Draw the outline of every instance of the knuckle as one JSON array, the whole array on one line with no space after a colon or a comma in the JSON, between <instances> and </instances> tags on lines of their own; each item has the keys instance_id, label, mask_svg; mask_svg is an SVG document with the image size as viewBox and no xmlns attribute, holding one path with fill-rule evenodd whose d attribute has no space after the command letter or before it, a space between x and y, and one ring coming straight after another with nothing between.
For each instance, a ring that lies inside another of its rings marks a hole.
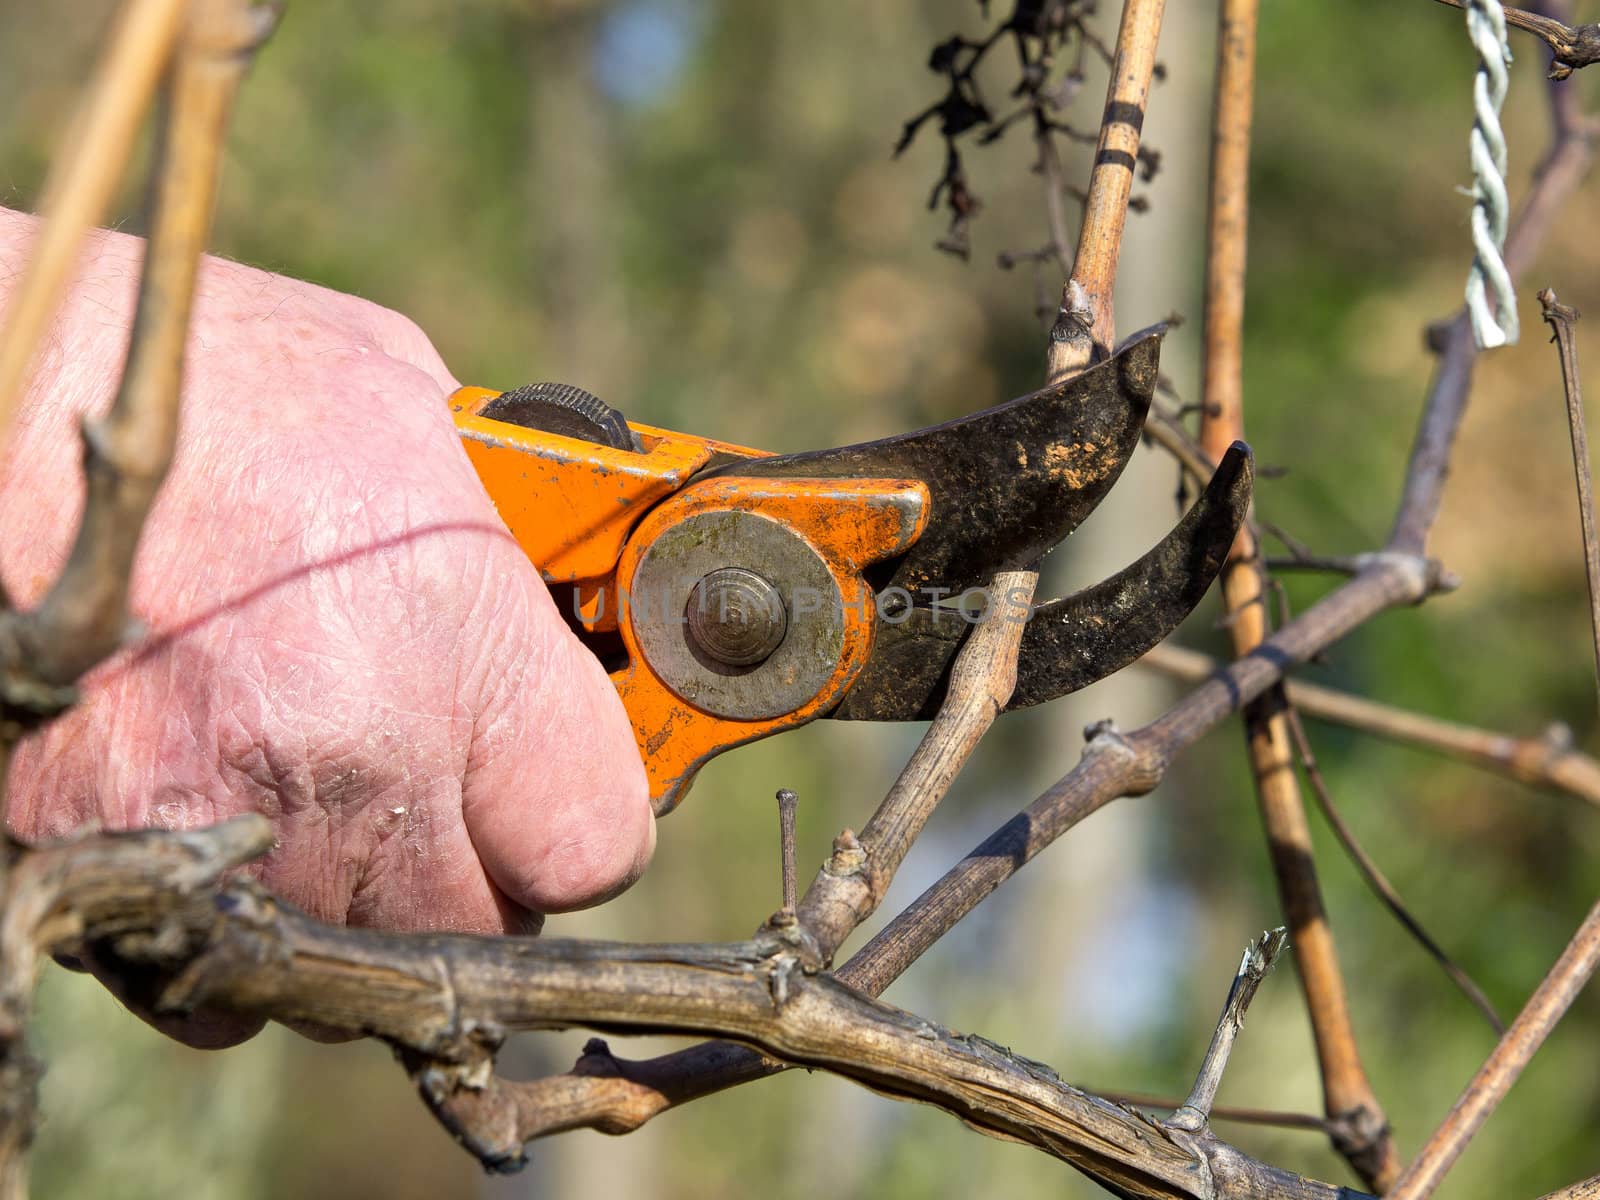
<instances>
[{"instance_id":1,"label":"knuckle","mask_svg":"<svg viewBox=\"0 0 1600 1200\"><path fill-rule=\"evenodd\" d=\"M654 847L653 821L642 784L638 789L614 789L608 794L592 795L571 806L564 822L569 828L558 832L547 851L535 878L529 880L529 893L542 911L562 911L598 904L617 895L638 879L648 862Z\"/></svg>"}]
</instances>

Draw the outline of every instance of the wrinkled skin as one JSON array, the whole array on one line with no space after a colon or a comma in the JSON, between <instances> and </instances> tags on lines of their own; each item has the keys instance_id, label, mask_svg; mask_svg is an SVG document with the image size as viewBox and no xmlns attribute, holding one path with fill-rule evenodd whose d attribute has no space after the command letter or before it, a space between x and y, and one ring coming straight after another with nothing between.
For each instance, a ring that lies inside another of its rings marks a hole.
<instances>
[{"instance_id":1,"label":"wrinkled skin","mask_svg":"<svg viewBox=\"0 0 1600 1200\"><path fill-rule=\"evenodd\" d=\"M424 335L405 318L364 301L222 261L206 261L191 329L178 456L140 545L131 604L145 635L86 679L80 706L21 745L10 776L9 825L23 839L59 836L84 826L192 828L252 810L272 819L280 844L253 871L273 891L324 920L404 930L521 931L532 914L590 905L628 886L645 866L655 841L643 770L621 705L596 660L568 633L536 571L506 534L459 445L443 398L457 385ZM105 410L126 343L142 241L97 234L0 463L0 571L16 604L34 604L63 564L82 503L76 416ZM0 210L0 297L25 262L33 221ZM189 1028L190 1040L221 1041L238 1035Z\"/></svg>"}]
</instances>

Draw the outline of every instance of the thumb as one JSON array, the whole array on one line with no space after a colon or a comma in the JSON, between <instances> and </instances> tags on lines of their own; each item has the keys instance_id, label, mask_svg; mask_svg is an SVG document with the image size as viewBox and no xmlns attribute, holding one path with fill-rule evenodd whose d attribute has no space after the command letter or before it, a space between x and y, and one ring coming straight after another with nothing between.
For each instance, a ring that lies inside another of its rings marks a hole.
<instances>
[{"instance_id":1,"label":"thumb","mask_svg":"<svg viewBox=\"0 0 1600 1200\"><path fill-rule=\"evenodd\" d=\"M631 726L618 695L597 659L580 643L560 617L541 579L523 563L513 580L500 576L509 596L502 622L486 627L503 631L485 650L490 659L481 675L492 682L476 726L463 787L463 813L467 832L490 878L512 901L538 912L563 911L598 903L625 889L641 874L653 852L656 835L646 777Z\"/></svg>"}]
</instances>

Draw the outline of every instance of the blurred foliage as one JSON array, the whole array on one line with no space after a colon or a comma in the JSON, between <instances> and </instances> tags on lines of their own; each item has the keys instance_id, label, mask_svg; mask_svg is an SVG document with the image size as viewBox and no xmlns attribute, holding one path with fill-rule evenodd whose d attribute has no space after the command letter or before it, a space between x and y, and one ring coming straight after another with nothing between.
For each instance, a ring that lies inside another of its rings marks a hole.
<instances>
[{"instance_id":1,"label":"blurred foliage","mask_svg":"<svg viewBox=\"0 0 1600 1200\"><path fill-rule=\"evenodd\" d=\"M922 206L943 162L935 138L890 161L899 124L941 94L927 51L951 33L983 28L972 0L793 5L716 0L393 0L381 6L326 0L293 8L247 84L230 150L216 241L218 252L370 297L417 318L464 381L505 386L544 376L586 384L637 418L782 450L841 443L943 419L1036 386L1043 344L1026 269L996 270L994 256L1044 241L1042 208L1024 130L967 157L982 211L968 264L934 251L946 220ZM280 1031L212 1057L166 1045L83 981L55 973L42 991L40 1045L51 1066L37 1167L40 1196L752 1196L870 1195L1089 1196L1097 1191L1040 1154L967 1133L949 1119L801 1072L723 1095L615 1141L584 1133L538 1146L523 1177L488 1183L429 1121L377 1046L319 1047ZM1420 329L1456 304L1467 263L1466 140L1470 61L1458 14L1424 0L1351 0L1344 4L1263 5L1246 359L1248 424L1261 461L1289 469L1258 489L1261 512L1322 552L1355 552L1383 540L1430 367ZM1009 1043L1088 1085L1182 1094L1204 1047L1240 946L1276 912L1235 722L1192 752L1154 797L1100 814L983 906L889 996L937 1019ZM1320 678L1430 711L1527 734L1560 719L1597 748L1581 568L1554 358L1526 301L1523 345L1485 358L1434 549L1467 583L1421 611L1390 614L1332 650ZM1600 812L1358 736L1313 726L1320 759L1346 814L1428 926L1513 1013L1600 889ZM719 759L662 831L656 866L631 894L595 913L552 919L551 932L675 940L740 937L777 904L773 787L799 790L802 858L816 862L839 826L860 823L913 743L917 730L816 726ZM1492 1043L1491 1034L1364 890L1319 825L1318 846L1366 1061L1406 1154L1418 1147ZM1146 137L1167 159L1131 229L1118 311L1127 330L1178 309L1197 316L1212 29L1201 4L1172 9ZM1600 1168L1600 1000L1591 988L1450 1180L1450 1197L1532 1196ZM1161 685L1139 681L1000 723L919 848L889 902L901 903L1075 760L1085 716L1138 724L1171 698ZM32 204L110 9L108 0L0 1L0 201ZM1222 1101L1314 1111L1320 1100L1303 1009L1290 971L1265 987L1223 1088ZM1600 244L1588 230L1594 186L1581 193L1529 281L1600 314ZM1508 113L1516 198L1547 141L1539 48L1520 36ZM1318 1136L1227 1127L1224 1133L1272 1161L1345 1182L1349 1175ZM523 1070L563 1069L582 1041L571 1034L518 1045ZM1169 339L1168 368L1185 396L1193 390L1197 320ZM1072 120L1091 126L1105 75L1096 64ZM1304 607L1328 581L1294 576L1287 594ZM999 55L980 77L995 96L1011 84ZM1203 613L1188 640L1221 650ZM123 219L137 229L137 187L128 187Z\"/></svg>"}]
</instances>

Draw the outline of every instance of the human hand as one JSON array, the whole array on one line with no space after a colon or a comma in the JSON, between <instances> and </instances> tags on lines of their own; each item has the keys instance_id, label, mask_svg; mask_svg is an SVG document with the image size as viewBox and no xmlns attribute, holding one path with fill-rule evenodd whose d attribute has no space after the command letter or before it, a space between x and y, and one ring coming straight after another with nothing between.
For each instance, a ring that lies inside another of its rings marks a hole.
<instances>
[{"instance_id":1,"label":"human hand","mask_svg":"<svg viewBox=\"0 0 1600 1200\"><path fill-rule=\"evenodd\" d=\"M444 398L456 385L426 337L404 317L364 301L220 260L205 261L187 353L180 441L171 474L147 526L134 569L131 607L148 632L84 680L81 704L20 745L10 774L9 825L26 840L63 835L82 826L192 828L252 810L272 819L279 846L252 870L276 894L322 919L398 930L522 931L530 914L594 904L627 886L647 864L655 839L644 774L625 712L599 664L566 629L537 572L505 531L460 447ZM0 463L0 570L16 604L33 605L63 564L83 501L75 418L108 405L126 346L142 241L97 234ZM0 209L0 290L21 271L35 222Z\"/></svg>"}]
</instances>

